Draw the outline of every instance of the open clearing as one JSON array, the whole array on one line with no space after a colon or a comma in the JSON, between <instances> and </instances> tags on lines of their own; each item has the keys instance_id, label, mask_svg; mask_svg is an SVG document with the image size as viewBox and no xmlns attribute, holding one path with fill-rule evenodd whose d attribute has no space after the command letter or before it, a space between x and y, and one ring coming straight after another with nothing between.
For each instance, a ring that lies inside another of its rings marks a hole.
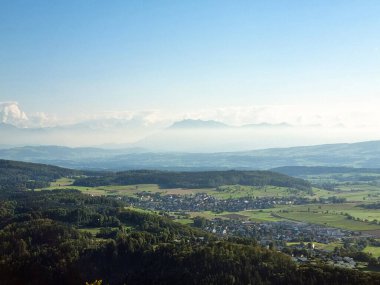
<instances>
[{"instance_id":1,"label":"open clearing","mask_svg":"<svg viewBox=\"0 0 380 285\"><path fill-rule=\"evenodd\" d=\"M125 185L119 185L99 186L95 187L77 186L71 184L75 181L72 179L62 178L50 183L49 187L38 189L35 191L44 190L54 190L71 189L75 189L80 191L86 194L97 196L105 195L124 196L134 196L138 193L145 192L154 194L155 193L159 193L163 195L194 195L198 193L205 193L210 194L215 193L215 188L191 189L176 188L172 189L167 189L161 188L156 184L147 184Z\"/></svg>"},{"instance_id":2,"label":"open clearing","mask_svg":"<svg viewBox=\"0 0 380 285\"><path fill-rule=\"evenodd\" d=\"M370 224L370 223L353 220L348 219L347 216L340 214L329 213L321 211L283 211L277 213L280 217L291 220L296 221L324 225L324 226L333 227L356 231L369 230L375 230L380 229L380 225Z\"/></svg>"},{"instance_id":3,"label":"open clearing","mask_svg":"<svg viewBox=\"0 0 380 285\"><path fill-rule=\"evenodd\" d=\"M228 214L224 214L220 216L223 217L230 219L239 220L247 220L248 218L247 216L239 214L234 213L230 213Z\"/></svg>"},{"instance_id":4,"label":"open clearing","mask_svg":"<svg viewBox=\"0 0 380 285\"><path fill-rule=\"evenodd\" d=\"M373 257L378 258L380 257L380 247L370 246L366 246L368 247L364 248L363 252L365 252L370 253Z\"/></svg>"},{"instance_id":5,"label":"open clearing","mask_svg":"<svg viewBox=\"0 0 380 285\"><path fill-rule=\"evenodd\" d=\"M315 248L316 249L332 251L337 247L341 247L342 245L342 243L340 242L332 242L327 244L315 242L311 242L314 244ZM296 246L302 244L299 242L286 242L287 246Z\"/></svg>"}]
</instances>

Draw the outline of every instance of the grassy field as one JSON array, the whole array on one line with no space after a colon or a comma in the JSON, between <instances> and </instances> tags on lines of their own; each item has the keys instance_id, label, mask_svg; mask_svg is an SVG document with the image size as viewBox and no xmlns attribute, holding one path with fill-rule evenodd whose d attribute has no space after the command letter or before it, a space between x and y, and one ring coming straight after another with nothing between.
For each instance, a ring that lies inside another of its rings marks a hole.
<instances>
[{"instance_id":1,"label":"grassy field","mask_svg":"<svg viewBox=\"0 0 380 285\"><path fill-rule=\"evenodd\" d=\"M253 221L262 222L275 222L283 220L282 218L277 217L273 216L274 211L275 213L274 209L265 209L261 210L251 210L236 212L241 215L247 216L249 220Z\"/></svg>"},{"instance_id":2,"label":"grassy field","mask_svg":"<svg viewBox=\"0 0 380 285\"><path fill-rule=\"evenodd\" d=\"M344 214L336 213L328 211L328 212L321 209L318 211L314 210L306 211L299 210L293 209L289 210L285 210L277 212L278 216L283 218L295 221L324 225L324 226L340 228L350 230L356 231L369 230L375 230L380 229L380 225L371 224L371 223L364 222L353 220L348 219Z\"/></svg>"},{"instance_id":3,"label":"grassy field","mask_svg":"<svg viewBox=\"0 0 380 285\"><path fill-rule=\"evenodd\" d=\"M368 246L362 251L372 254L373 257L378 258L380 257L380 247L370 246Z\"/></svg>"},{"instance_id":4,"label":"grassy field","mask_svg":"<svg viewBox=\"0 0 380 285\"><path fill-rule=\"evenodd\" d=\"M312 205L290 206L285 206L277 207L272 209L250 210L235 212L230 212L214 213L209 211L197 212L190 212L190 217L201 216L210 219L218 218L229 219L243 219L260 222L274 222L287 220L310 223L356 231L376 230L380 230L380 225L377 225L366 222L353 220L348 219L345 214L354 206L350 205L342 205L338 204L338 208L336 205ZM364 217L374 215L375 211L366 211L354 208L357 216L361 215ZM354 210L351 210L351 215L354 214ZM379 215L377 211L375 215Z\"/></svg>"},{"instance_id":5,"label":"grassy field","mask_svg":"<svg viewBox=\"0 0 380 285\"><path fill-rule=\"evenodd\" d=\"M328 244L320 243L316 242L312 242L314 245L316 250L317 249L333 251L336 247L341 247L342 245L342 243L338 242L332 242ZM287 246L293 246L298 245L301 243L299 242L289 242L288 241Z\"/></svg>"},{"instance_id":6,"label":"grassy field","mask_svg":"<svg viewBox=\"0 0 380 285\"><path fill-rule=\"evenodd\" d=\"M86 194L97 195L97 196L104 195L127 196L133 196L139 192L144 192L157 193L155 192L163 193L167 190L163 189L160 189L158 185L154 184L125 185L98 186L96 187L74 186L70 184L62 184L58 183L59 180L51 183L50 187L39 189L37 190L45 190L68 189L75 189L80 191Z\"/></svg>"},{"instance_id":7,"label":"grassy field","mask_svg":"<svg viewBox=\"0 0 380 285\"><path fill-rule=\"evenodd\" d=\"M127 209L142 213L156 213L158 212L148 209L143 209L135 207L129 206L130 207L125 207L125 209Z\"/></svg>"},{"instance_id":8,"label":"grassy field","mask_svg":"<svg viewBox=\"0 0 380 285\"><path fill-rule=\"evenodd\" d=\"M307 180L313 184L321 185L327 183L334 185L334 191L329 191L330 196L336 196L341 198L345 198L349 201L357 202L361 202L369 200L372 202L380 202L380 173L353 172L351 173L333 173L329 174L307 175L300 175L299 177Z\"/></svg>"},{"instance_id":9,"label":"grassy field","mask_svg":"<svg viewBox=\"0 0 380 285\"><path fill-rule=\"evenodd\" d=\"M320 212L326 214L338 214L346 216L347 215L360 219L360 221L369 222L376 220L380 221L380 211L376 209L366 209L359 206L363 203L343 203L339 204L322 204L302 205L292 206L284 208L289 210L303 212L309 211L314 212Z\"/></svg>"},{"instance_id":10,"label":"grassy field","mask_svg":"<svg viewBox=\"0 0 380 285\"><path fill-rule=\"evenodd\" d=\"M219 189L212 192L211 195L212 195L218 198L223 199L233 198L252 197L281 197L293 195L307 196L307 193L286 187L266 186L261 187L255 186L228 185L217 188Z\"/></svg>"},{"instance_id":11,"label":"grassy field","mask_svg":"<svg viewBox=\"0 0 380 285\"><path fill-rule=\"evenodd\" d=\"M175 221L180 223L183 224L191 225L193 224L193 220L191 219L185 218L181 218L183 219L176 219Z\"/></svg>"},{"instance_id":12,"label":"grassy field","mask_svg":"<svg viewBox=\"0 0 380 285\"><path fill-rule=\"evenodd\" d=\"M348 191L344 190L343 191L335 192L333 196L335 196L339 198L345 198L349 202L358 202L365 203L369 201L372 202L379 202L380 200L380 189L375 188L377 189L368 190L370 189L364 190L352 190Z\"/></svg>"},{"instance_id":13,"label":"grassy field","mask_svg":"<svg viewBox=\"0 0 380 285\"><path fill-rule=\"evenodd\" d=\"M73 179L61 178L51 183L49 187L38 189L35 191L44 190L71 189L75 189L80 191L86 194L97 196L105 195L124 196L135 196L138 192L159 193L165 195L193 195L197 193L206 193L210 194L215 193L215 188L193 189L184 189L180 188L170 189L164 189L160 188L157 184L148 184L126 185L121 185L99 186L95 187L75 186L71 184L75 181Z\"/></svg>"},{"instance_id":14,"label":"grassy field","mask_svg":"<svg viewBox=\"0 0 380 285\"><path fill-rule=\"evenodd\" d=\"M333 191L329 191L327 190L314 187L312 189L313 195L306 195L306 197L311 199L315 198L319 199L320 198L327 198L335 195Z\"/></svg>"},{"instance_id":15,"label":"grassy field","mask_svg":"<svg viewBox=\"0 0 380 285\"><path fill-rule=\"evenodd\" d=\"M229 212L227 211L219 213L215 213L210 211L194 212L188 212L189 216L190 214L190 219L195 217L198 216L203 217L207 219L221 218L222 219L238 219L255 221L260 222L274 222L283 220L284 219L278 217L272 216L272 210L268 209L264 209L266 210L253 210L234 212Z\"/></svg>"},{"instance_id":16,"label":"grassy field","mask_svg":"<svg viewBox=\"0 0 380 285\"><path fill-rule=\"evenodd\" d=\"M227 185L218 188L218 192L217 190L209 192L209 194L221 199L248 197L286 197L294 195L300 197L311 199L315 199L319 200L321 198L328 199L326 198L335 196L345 198L349 201L364 201L366 196L367 198L370 190L373 195L373 190L369 189L352 192L350 191L331 191L314 187L312 189L312 193L311 195L306 192L294 190L287 187L266 186L262 187L251 186L231 185Z\"/></svg>"},{"instance_id":17,"label":"grassy field","mask_svg":"<svg viewBox=\"0 0 380 285\"><path fill-rule=\"evenodd\" d=\"M74 179L63 177L64 178L60 178L53 182L52 181L50 186L53 187L67 186L72 184L74 181Z\"/></svg>"},{"instance_id":18,"label":"grassy field","mask_svg":"<svg viewBox=\"0 0 380 285\"><path fill-rule=\"evenodd\" d=\"M330 191L322 189L317 188L313 188L314 195L308 198L326 198L335 196L338 198L345 198L349 202L359 202L364 203L368 201L372 202L376 202L380 201L380 187L366 184L362 184L346 185L342 184L337 186L334 191Z\"/></svg>"}]
</instances>

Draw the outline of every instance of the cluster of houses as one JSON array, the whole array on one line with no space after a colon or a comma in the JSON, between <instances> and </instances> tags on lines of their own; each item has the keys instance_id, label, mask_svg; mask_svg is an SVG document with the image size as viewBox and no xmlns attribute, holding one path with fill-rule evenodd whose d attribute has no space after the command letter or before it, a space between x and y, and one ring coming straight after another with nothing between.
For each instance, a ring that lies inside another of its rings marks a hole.
<instances>
[{"instance_id":1,"label":"cluster of houses","mask_svg":"<svg viewBox=\"0 0 380 285\"><path fill-rule=\"evenodd\" d=\"M210 211L219 212L228 211L232 212L245 210L258 209L263 209L272 208L276 205L305 204L309 202L307 199L294 197L258 197L254 198L250 197L242 198L218 199L205 193L198 193L194 195L161 195L158 193L153 194L146 192L141 192L137 194L137 198L125 197L124 199L132 205L136 207L155 210L171 212L176 211L189 211L193 212L202 211Z\"/></svg>"},{"instance_id":2,"label":"cluster of houses","mask_svg":"<svg viewBox=\"0 0 380 285\"><path fill-rule=\"evenodd\" d=\"M238 236L248 238L253 238L264 247L277 249L290 255L295 262L300 263L312 263L318 260L330 265L348 268L356 268L356 263L351 257L341 256L331 250L328 250L323 247L315 246L315 243L328 245L327 244L343 241L348 239L363 238L369 238L360 233L335 228L331 228L319 225L288 221L270 222L257 222L244 219L225 217L209 220L205 220L201 227L207 231L223 237ZM205 193L200 193L188 195L152 193L148 192L138 192L135 197L118 197L128 202L131 206L150 210L161 211L164 213L180 213L210 211L217 212L236 212L245 210L273 208L277 205L294 205L307 204L313 202L305 198L293 196L285 197L254 197L219 199ZM205 242L200 239L199 242Z\"/></svg>"},{"instance_id":3,"label":"cluster of houses","mask_svg":"<svg viewBox=\"0 0 380 285\"><path fill-rule=\"evenodd\" d=\"M274 242L279 245L290 242L315 242L328 244L332 242L339 241L343 238L352 236L352 232L334 228L329 228L311 224L290 222L286 221L274 222L259 222L225 219L217 218L206 222L204 230L220 235L240 236L250 238L254 238L264 244L271 242Z\"/></svg>"},{"instance_id":4,"label":"cluster of houses","mask_svg":"<svg viewBox=\"0 0 380 285\"><path fill-rule=\"evenodd\" d=\"M287 222L257 222L222 219L217 218L206 222L203 228L205 230L221 236L238 236L250 238L254 238L263 246L268 248L272 247L289 254L296 263L312 263L316 260L321 260L330 265L348 268L355 268L356 263L352 257L344 257L337 255L331 250L322 249L314 244L319 243L328 244L346 239L353 238L357 233L334 228L331 228L303 223Z\"/></svg>"},{"instance_id":5,"label":"cluster of houses","mask_svg":"<svg viewBox=\"0 0 380 285\"><path fill-rule=\"evenodd\" d=\"M356 267L357 264L352 257L345 257L334 255L330 257L322 254L324 253L317 250L316 249L316 254L311 257L303 256L292 256L292 260L297 263L303 264L307 263L311 263L315 262L316 258L320 258L321 257L326 263L328 265L352 269Z\"/></svg>"}]
</instances>

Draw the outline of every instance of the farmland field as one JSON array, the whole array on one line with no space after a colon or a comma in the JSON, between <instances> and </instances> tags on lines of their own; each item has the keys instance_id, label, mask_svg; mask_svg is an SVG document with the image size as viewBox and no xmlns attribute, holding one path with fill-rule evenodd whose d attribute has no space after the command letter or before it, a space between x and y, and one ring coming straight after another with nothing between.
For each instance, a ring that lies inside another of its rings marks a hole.
<instances>
[{"instance_id":1,"label":"farmland field","mask_svg":"<svg viewBox=\"0 0 380 285\"><path fill-rule=\"evenodd\" d=\"M138 193L142 192L155 193L159 193L165 195L190 195L199 193L215 194L215 188L193 189L184 189L180 188L170 189L164 189L160 188L157 184L148 184L126 185L118 185L102 186L92 187L71 185L74 181L73 179L63 178L55 181L51 183L49 187L38 189L35 191L44 190L73 189L79 190L85 194L89 194L98 196L103 195L126 196L134 196Z\"/></svg>"},{"instance_id":2,"label":"farmland field","mask_svg":"<svg viewBox=\"0 0 380 285\"><path fill-rule=\"evenodd\" d=\"M279 217L295 221L304 222L323 225L330 227L336 227L344 229L356 231L369 230L373 230L380 229L380 225L373 224L366 222L358 221L350 219L346 216L339 213L334 213L323 211L298 211L293 209L289 211L287 209L277 213Z\"/></svg>"},{"instance_id":3,"label":"farmland field","mask_svg":"<svg viewBox=\"0 0 380 285\"><path fill-rule=\"evenodd\" d=\"M366 246L368 247L364 248L363 252L365 252L370 253L373 257L378 258L380 257L380 247L370 246Z\"/></svg>"},{"instance_id":4,"label":"farmland field","mask_svg":"<svg viewBox=\"0 0 380 285\"><path fill-rule=\"evenodd\" d=\"M192 189L184 189L180 188L168 189L163 189L155 184L121 185L99 186L95 187L73 186L73 179L65 178L61 178L51 183L50 187L43 189L77 189L83 193L98 196L120 196L137 197L136 195L143 192L153 194L158 193L162 195L183 195L190 196L199 193L205 193L219 199L238 199L243 197L260 198L277 198L293 196L302 197L318 202L314 204L296 205L277 205L275 208L215 213L209 211L195 212L190 212L188 217L181 217L177 220L182 223L190 223L189 219L197 216L201 216L210 219L216 218L229 219L241 218L259 222L272 222L286 220L304 222L357 231L376 230L380 230L380 225L376 224L380 219L380 211L373 209L366 209L359 206L365 204L372 202L376 202L380 194L379 187L366 184L359 184L351 185L341 184L333 190L328 190L312 187L312 194L285 187L267 186L260 187L256 186L227 185L216 188ZM347 202L343 203L332 204L318 203L319 199L326 199L334 196L340 198L345 198Z\"/></svg>"}]
</instances>

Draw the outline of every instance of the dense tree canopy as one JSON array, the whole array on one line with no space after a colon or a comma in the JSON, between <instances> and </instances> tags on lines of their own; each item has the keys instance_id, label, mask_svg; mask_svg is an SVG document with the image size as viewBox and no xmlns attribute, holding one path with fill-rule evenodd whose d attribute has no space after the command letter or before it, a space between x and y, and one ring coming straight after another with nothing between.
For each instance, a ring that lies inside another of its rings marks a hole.
<instances>
[{"instance_id":1,"label":"dense tree canopy","mask_svg":"<svg viewBox=\"0 0 380 285\"><path fill-rule=\"evenodd\" d=\"M159 171L141 170L139 171L128 171L108 174L97 177L89 177L75 180L75 185L84 186L99 186L115 184L123 185L144 184L157 184L164 188L197 188L216 187L224 185L233 185L238 184L242 185L259 186L271 185L276 186L289 187L308 192L311 188L309 182L282 174L268 171L215 171L193 172L177 172Z\"/></svg>"},{"instance_id":2,"label":"dense tree canopy","mask_svg":"<svg viewBox=\"0 0 380 285\"><path fill-rule=\"evenodd\" d=\"M81 171L72 170L48 165L31 163L3 160L0 159L0 191L13 191L39 188L48 186L50 182L55 180L61 177L77 175L81 174Z\"/></svg>"}]
</instances>

